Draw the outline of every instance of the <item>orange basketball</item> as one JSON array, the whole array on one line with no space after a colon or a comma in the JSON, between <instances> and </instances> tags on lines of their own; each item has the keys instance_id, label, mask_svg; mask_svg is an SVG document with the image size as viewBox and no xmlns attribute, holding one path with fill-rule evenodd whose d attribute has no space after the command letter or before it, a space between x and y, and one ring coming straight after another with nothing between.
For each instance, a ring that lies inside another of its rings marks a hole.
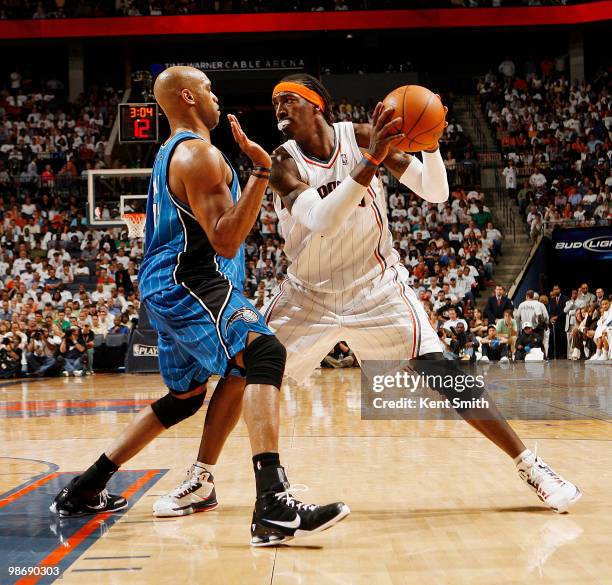
<instances>
[{"instance_id":1,"label":"orange basketball","mask_svg":"<svg viewBox=\"0 0 612 585\"><path fill-rule=\"evenodd\" d=\"M424 87L416 85L406 85L395 89L386 96L383 102L385 108L392 107L395 113L392 117L400 117L404 120L400 131L407 135L395 148L408 152L434 149L443 132L445 125L445 111L440 99L431 91Z\"/></svg>"}]
</instances>

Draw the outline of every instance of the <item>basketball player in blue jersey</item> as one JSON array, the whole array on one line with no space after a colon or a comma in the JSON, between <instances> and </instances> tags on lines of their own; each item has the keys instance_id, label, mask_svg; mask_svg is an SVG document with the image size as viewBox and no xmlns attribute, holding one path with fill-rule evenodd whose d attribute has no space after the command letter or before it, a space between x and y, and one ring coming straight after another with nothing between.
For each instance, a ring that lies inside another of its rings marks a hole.
<instances>
[{"instance_id":1,"label":"basketball player in blue jersey","mask_svg":"<svg viewBox=\"0 0 612 585\"><path fill-rule=\"evenodd\" d=\"M393 147L400 136L393 129L401 126L401 119L391 120L393 112L379 103L374 111L372 124L333 123L330 95L321 83L310 75L296 74L283 79L273 90L272 100L279 128L288 139L275 151L271 180L279 222L279 231L285 239L285 252L291 261L287 278L279 287L265 309L266 321L288 350L286 374L299 382L307 377L339 339L345 340L359 360L408 361L417 373L464 376L457 363L444 359L441 345L422 306L409 285L407 271L393 247L387 218L386 201L376 172L381 164L403 184L429 203L430 208L447 200L449 191L445 168L438 147L422 154L422 161ZM556 473L539 457L525 446L489 397L486 408L461 408L457 411L466 421L506 453L515 463L519 476L545 504L557 512L564 512L582 496L576 486ZM481 393L461 392L442 387L435 389L448 399L480 398ZM181 501L180 488L162 497Z\"/></svg>"},{"instance_id":2,"label":"basketball player in blue jersey","mask_svg":"<svg viewBox=\"0 0 612 585\"><path fill-rule=\"evenodd\" d=\"M216 458L240 411L240 398L251 442L257 494L251 527L252 546L271 546L329 528L349 514L349 508L340 502L322 506L303 504L293 497L278 453L279 391L285 367L286 351L242 293L245 279L243 243L259 214L272 163L269 154L247 138L235 117L228 116L235 141L253 163L252 174L241 196L237 175L225 156L211 143L210 132L219 123L220 109L207 76L193 67L171 67L159 75L154 86L155 97L169 120L172 135L159 149L153 168L148 197L145 254L139 273L141 299L158 334L160 370L169 393L141 411L110 449L59 493L50 508L62 518L124 509L127 505L125 498L107 493L106 484L117 470L161 432L196 413L205 401L207 379L214 373L222 378L208 412L205 435L216 445L202 456ZM187 512L211 509L217 505L213 489ZM198 476L190 489L197 490L203 481L213 484L209 468L205 476ZM220 437L211 436L216 429Z\"/></svg>"}]
</instances>

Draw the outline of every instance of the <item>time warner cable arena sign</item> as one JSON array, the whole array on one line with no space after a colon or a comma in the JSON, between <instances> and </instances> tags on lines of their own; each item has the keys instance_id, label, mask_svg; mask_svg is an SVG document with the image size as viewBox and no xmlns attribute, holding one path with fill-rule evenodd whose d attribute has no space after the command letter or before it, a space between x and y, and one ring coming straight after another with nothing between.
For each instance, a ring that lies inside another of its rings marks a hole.
<instances>
[{"instance_id":1,"label":"time warner cable arena sign","mask_svg":"<svg viewBox=\"0 0 612 585\"><path fill-rule=\"evenodd\" d=\"M244 71L267 70L304 70L304 59L270 58L256 58L254 59L224 59L188 62L172 62L164 63L165 68L173 66L190 66L205 71Z\"/></svg>"}]
</instances>

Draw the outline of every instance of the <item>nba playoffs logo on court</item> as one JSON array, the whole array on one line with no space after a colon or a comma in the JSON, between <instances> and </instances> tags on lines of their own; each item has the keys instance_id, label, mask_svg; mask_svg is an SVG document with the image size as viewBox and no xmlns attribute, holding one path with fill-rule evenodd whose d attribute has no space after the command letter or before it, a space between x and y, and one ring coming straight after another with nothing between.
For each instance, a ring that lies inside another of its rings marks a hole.
<instances>
[{"instance_id":1,"label":"nba playoffs logo on court","mask_svg":"<svg viewBox=\"0 0 612 585\"><path fill-rule=\"evenodd\" d=\"M133 355L136 357L158 357L158 347L149 345L137 344L133 344Z\"/></svg>"},{"instance_id":2,"label":"nba playoffs logo on court","mask_svg":"<svg viewBox=\"0 0 612 585\"><path fill-rule=\"evenodd\" d=\"M235 321L242 320L248 323L254 323L258 321L259 317L257 313L253 310L248 308L241 308L234 313L229 319L226 326L226 335L230 327Z\"/></svg>"}]
</instances>

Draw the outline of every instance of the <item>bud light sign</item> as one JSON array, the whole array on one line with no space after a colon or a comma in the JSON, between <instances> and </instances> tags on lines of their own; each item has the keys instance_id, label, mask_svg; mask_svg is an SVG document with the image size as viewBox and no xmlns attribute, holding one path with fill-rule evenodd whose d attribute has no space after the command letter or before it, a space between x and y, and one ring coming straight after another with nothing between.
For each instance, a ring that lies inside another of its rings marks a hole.
<instances>
[{"instance_id":1,"label":"bud light sign","mask_svg":"<svg viewBox=\"0 0 612 585\"><path fill-rule=\"evenodd\" d=\"M553 252L558 261L569 262L576 262L587 261L589 262L612 261L612 227L604 227L600 228L568 229L558 229L554 231L552 235L553 245Z\"/></svg>"}]
</instances>

